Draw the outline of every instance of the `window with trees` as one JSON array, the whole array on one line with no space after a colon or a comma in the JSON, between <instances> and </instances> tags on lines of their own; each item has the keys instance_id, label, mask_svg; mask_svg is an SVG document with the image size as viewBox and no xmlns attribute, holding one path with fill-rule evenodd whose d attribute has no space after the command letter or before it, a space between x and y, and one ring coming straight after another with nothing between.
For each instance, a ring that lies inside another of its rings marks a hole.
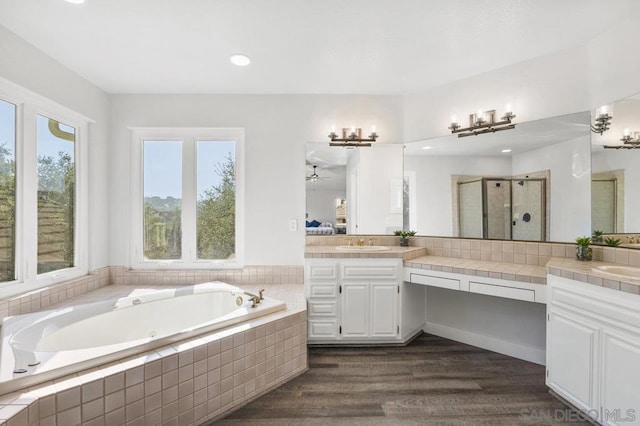
<instances>
[{"instance_id":1,"label":"window with trees","mask_svg":"<svg viewBox=\"0 0 640 426\"><path fill-rule=\"evenodd\" d=\"M16 185L15 176L16 172L15 157L16 117L16 105L0 100L0 282L13 281L15 277L16 223L15 219Z\"/></svg>"},{"instance_id":2,"label":"window with trees","mask_svg":"<svg viewBox=\"0 0 640 426\"><path fill-rule=\"evenodd\" d=\"M132 265L143 268L168 266L193 267L242 266L242 180L241 169L243 131L238 129L142 129L134 131L133 178L140 180L133 192L133 202L139 211L132 224L135 237L132 243Z\"/></svg>"},{"instance_id":3,"label":"window with trees","mask_svg":"<svg viewBox=\"0 0 640 426\"><path fill-rule=\"evenodd\" d=\"M6 81L0 80L0 284L0 296L14 294L87 274L87 192L85 151L81 147L88 125L88 120L80 115Z\"/></svg>"}]
</instances>

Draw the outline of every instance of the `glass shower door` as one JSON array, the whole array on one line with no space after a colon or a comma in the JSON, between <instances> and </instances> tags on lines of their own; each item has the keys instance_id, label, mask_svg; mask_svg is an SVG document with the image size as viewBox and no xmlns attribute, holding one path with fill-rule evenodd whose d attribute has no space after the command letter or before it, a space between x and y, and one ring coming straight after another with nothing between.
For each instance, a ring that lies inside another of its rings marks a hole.
<instances>
[{"instance_id":1,"label":"glass shower door","mask_svg":"<svg viewBox=\"0 0 640 426\"><path fill-rule=\"evenodd\" d=\"M541 241L545 241L545 217L546 213L545 204L545 179L515 179L511 181L512 201L512 219L511 224L513 240Z\"/></svg>"}]
</instances>

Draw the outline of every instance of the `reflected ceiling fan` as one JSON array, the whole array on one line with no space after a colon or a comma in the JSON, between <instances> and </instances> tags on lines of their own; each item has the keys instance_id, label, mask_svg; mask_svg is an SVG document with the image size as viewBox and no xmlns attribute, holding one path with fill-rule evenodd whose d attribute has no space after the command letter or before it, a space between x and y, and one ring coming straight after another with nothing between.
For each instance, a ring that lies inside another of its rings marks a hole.
<instances>
[{"instance_id":1,"label":"reflected ceiling fan","mask_svg":"<svg viewBox=\"0 0 640 426\"><path fill-rule=\"evenodd\" d=\"M314 165L313 166L313 172L310 176L306 176L306 181L311 181L313 182L321 180L330 179L330 177L322 177L317 174L317 170L316 170L318 166Z\"/></svg>"}]
</instances>

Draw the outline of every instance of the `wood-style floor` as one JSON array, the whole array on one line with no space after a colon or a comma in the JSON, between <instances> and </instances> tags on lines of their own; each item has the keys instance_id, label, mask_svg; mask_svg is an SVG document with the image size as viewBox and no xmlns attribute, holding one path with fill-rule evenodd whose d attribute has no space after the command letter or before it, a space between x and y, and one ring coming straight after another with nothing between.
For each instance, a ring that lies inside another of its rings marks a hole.
<instances>
[{"instance_id":1,"label":"wood-style floor","mask_svg":"<svg viewBox=\"0 0 640 426\"><path fill-rule=\"evenodd\" d=\"M221 425L359 425L542 425L562 423L572 419L572 424L588 423L575 420L578 415L549 394L545 382L545 368L541 366L428 334L423 334L406 347L364 348L309 348L309 371L215 423Z\"/></svg>"}]
</instances>

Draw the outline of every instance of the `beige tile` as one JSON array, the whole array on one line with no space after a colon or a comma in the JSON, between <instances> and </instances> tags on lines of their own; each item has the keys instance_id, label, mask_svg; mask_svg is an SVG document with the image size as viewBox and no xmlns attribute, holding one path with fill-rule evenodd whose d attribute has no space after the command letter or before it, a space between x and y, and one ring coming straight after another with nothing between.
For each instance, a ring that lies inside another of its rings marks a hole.
<instances>
[{"instance_id":1,"label":"beige tile","mask_svg":"<svg viewBox=\"0 0 640 426\"><path fill-rule=\"evenodd\" d=\"M630 250L629 253L629 265L634 266L640 266L640 250Z\"/></svg>"},{"instance_id":2,"label":"beige tile","mask_svg":"<svg viewBox=\"0 0 640 426\"><path fill-rule=\"evenodd\" d=\"M637 295L640 294L640 286L632 284L622 283L620 283L620 289L621 291Z\"/></svg>"},{"instance_id":3,"label":"beige tile","mask_svg":"<svg viewBox=\"0 0 640 426\"><path fill-rule=\"evenodd\" d=\"M104 399L100 398L87 403L82 405L82 421L85 422L96 417L104 415Z\"/></svg>"},{"instance_id":4,"label":"beige tile","mask_svg":"<svg viewBox=\"0 0 640 426\"><path fill-rule=\"evenodd\" d=\"M139 383L132 386L127 387L125 391L125 403L130 404L143 398L144 396L144 383Z\"/></svg>"},{"instance_id":5,"label":"beige tile","mask_svg":"<svg viewBox=\"0 0 640 426\"><path fill-rule=\"evenodd\" d=\"M60 392L56 394L56 408L58 412L65 411L73 407L81 405L81 387L73 387L73 388Z\"/></svg>"},{"instance_id":6,"label":"beige tile","mask_svg":"<svg viewBox=\"0 0 640 426\"><path fill-rule=\"evenodd\" d=\"M156 393L161 391L162 387L162 376L157 376L145 381L144 388L145 397Z\"/></svg>"},{"instance_id":7,"label":"beige tile","mask_svg":"<svg viewBox=\"0 0 640 426\"><path fill-rule=\"evenodd\" d=\"M173 418L177 420L178 412L178 402L176 399L176 401L169 404L163 404L162 410L162 414L163 422L166 422Z\"/></svg>"},{"instance_id":8,"label":"beige tile","mask_svg":"<svg viewBox=\"0 0 640 426\"><path fill-rule=\"evenodd\" d=\"M110 412L118 409L124 407L125 403L125 394L124 390L120 390L113 393L106 395L105 400L105 412L109 413Z\"/></svg>"},{"instance_id":9,"label":"beige tile","mask_svg":"<svg viewBox=\"0 0 640 426\"><path fill-rule=\"evenodd\" d=\"M56 417L57 417L57 424L59 425L72 426L81 425L81 409L79 405L75 407L65 411L59 412Z\"/></svg>"},{"instance_id":10,"label":"beige tile","mask_svg":"<svg viewBox=\"0 0 640 426\"><path fill-rule=\"evenodd\" d=\"M603 280L603 285L604 287L616 290L620 290L621 288L620 282L618 281L617 281L606 279Z\"/></svg>"},{"instance_id":11,"label":"beige tile","mask_svg":"<svg viewBox=\"0 0 640 426\"><path fill-rule=\"evenodd\" d=\"M82 402L85 403L104 396L104 380L101 379L91 382L82 385Z\"/></svg>"},{"instance_id":12,"label":"beige tile","mask_svg":"<svg viewBox=\"0 0 640 426\"><path fill-rule=\"evenodd\" d=\"M623 264L625 265L629 264L629 250L625 249L615 249L615 263Z\"/></svg>"},{"instance_id":13,"label":"beige tile","mask_svg":"<svg viewBox=\"0 0 640 426\"><path fill-rule=\"evenodd\" d=\"M104 381L105 389L105 394L109 394L113 392L124 388L125 383L124 374L123 372L114 374L105 378L105 383Z\"/></svg>"},{"instance_id":14,"label":"beige tile","mask_svg":"<svg viewBox=\"0 0 640 426\"><path fill-rule=\"evenodd\" d=\"M125 413L126 421L129 422L140 417L144 416L144 400L140 400L128 405L125 408Z\"/></svg>"}]
</instances>

